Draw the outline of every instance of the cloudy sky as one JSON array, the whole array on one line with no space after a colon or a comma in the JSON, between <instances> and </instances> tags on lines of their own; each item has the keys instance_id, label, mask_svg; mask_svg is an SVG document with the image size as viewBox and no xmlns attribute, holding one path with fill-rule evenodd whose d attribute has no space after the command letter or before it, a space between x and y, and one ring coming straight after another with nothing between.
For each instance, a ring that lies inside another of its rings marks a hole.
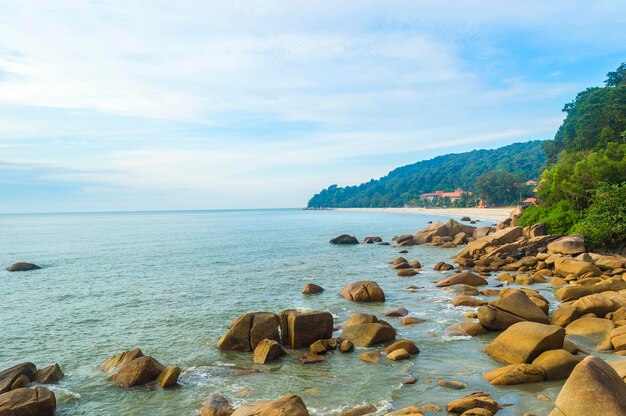
<instances>
[{"instance_id":1,"label":"cloudy sky","mask_svg":"<svg viewBox=\"0 0 626 416\"><path fill-rule=\"evenodd\" d=\"M501 146L512 142L552 138L563 117L561 108L583 88L601 84L606 74L626 59L626 3L622 1L479 1L270 1L57 1L3 0L0 4L0 202L1 212L196 209L304 206L311 195L329 184L357 184L383 175L395 167L446 153Z\"/></svg>"}]
</instances>

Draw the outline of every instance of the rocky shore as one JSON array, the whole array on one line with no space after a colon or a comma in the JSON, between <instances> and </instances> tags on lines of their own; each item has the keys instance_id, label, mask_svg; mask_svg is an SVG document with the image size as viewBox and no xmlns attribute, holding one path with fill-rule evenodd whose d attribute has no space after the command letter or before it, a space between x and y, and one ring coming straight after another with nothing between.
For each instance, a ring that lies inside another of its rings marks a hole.
<instances>
[{"instance_id":1,"label":"rocky shore","mask_svg":"<svg viewBox=\"0 0 626 416\"><path fill-rule=\"evenodd\" d=\"M458 322L448 327L441 335L468 337L487 337L491 340L483 351L474 352L491 358L492 367L485 367L482 374L485 381L509 392L521 384L557 382L563 386L554 401L551 416L626 415L626 358L609 363L597 356L597 352L612 352L617 357L626 355L626 258L619 255L587 251L582 236L549 236L541 223L530 227L516 226L521 210L517 209L496 226L474 226L469 217L459 221L436 222L415 233L398 235L388 243L378 236L357 237L343 233L329 241L336 245L390 245L400 252L417 245L441 247L441 259L432 267L442 274L434 285L442 291L456 294L451 303L452 308L462 307ZM233 353L247 358L251 364L259 366L290 359L310 369L323 362L330 362L340 355L380 372L381 362L417 361L424 348L413 340L398 336L400 325L420 325L425 321L410 314L406 307L392 307L379 316L368 313L355 313L339 321L332 310L288 309L280 311L251 311L238 316L211 347L223 352L224 361ZM38 369L33 363L22 363L0 372L0 416L54 415L57 405L55 393L45 386L64 378L59 365ZM421 397L418 405L395 409L378 409L375 404L367 404L333 414L344 416L375 414L391 416L444 414L486 416L497 414L508 405L495 395L482 392L478 386L453 380L438 380L437 387L460 393L454 401L423 403L429 398ZM186 370L175 365L164 365L137 348L112 355L100 365L103 380L122 389L186 388L178 379ZM272 400L238 405L219 394L210 395L196 412L204 416L310 415L304 399L290 391L277 391ZM354 280L335 293L348 305L384 304L389 296L375 280ZM425 268L419 259L389 258L388 270L399 278L418 282ZM314 299L325 291L323 287L309 282L302 290L302 296ZM36 270L39 266L18 263L14 271ZM555 296L543 296L536 288L549 288ZM397 382L408 385L418 382L417 378L410 377ZM421 287L413 284L406 290L419 292Z\"/></svg>"}]
</instances>

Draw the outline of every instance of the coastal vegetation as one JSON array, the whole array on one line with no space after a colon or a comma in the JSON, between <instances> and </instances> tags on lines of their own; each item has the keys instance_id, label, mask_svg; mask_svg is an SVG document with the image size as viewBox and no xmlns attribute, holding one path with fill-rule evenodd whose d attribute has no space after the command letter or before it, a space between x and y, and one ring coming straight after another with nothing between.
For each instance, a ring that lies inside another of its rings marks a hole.
<instances>
[{"instance_id":1,"label":"coastal vegetation","mask_svg":"<svg viewBox=\"0 0 626 416\"><path fill-rule=\"evenodd\" d=\"M441 205L446 206L452 205L452 201L443 199L432 201L419 200L421 194L438 190L449 190L460 189L472 192L461 197L454 205L459 206L476 206L479 198L484 196L493 203L506 205L515 202L519 202L520 197L528 196L529 188L513 186L515 182L525 182L529 179L537 179L546 162L546 156L542 149L542 144L539 140L522 143L516 143L496 149L485 149L455 154L449 154L397 168L384 177L356 186L340 187L334 184L311 197L307 207L388 207ZM495 191L498 189L509 189L509 192Z\"/></svg>"},{"instance_id":2,"label":"coastal vegetation","mask_svg":"<svg viewBox=\"0 0 626 416\"><path fill-rule=\"evenodd\" d=\"M540 222L546 223L548 232L561 234L582 233L591 248L621 249L626 243L626 163L626 62L608 74L604 87L589 88L578 94L574 101L565 105L563 111L567 114L554 139L542 144L547 157L547 168L542 174L537 188L539 205L526 210L520 219L520 225L530 225Z\"/></svg>"}]
</instances>

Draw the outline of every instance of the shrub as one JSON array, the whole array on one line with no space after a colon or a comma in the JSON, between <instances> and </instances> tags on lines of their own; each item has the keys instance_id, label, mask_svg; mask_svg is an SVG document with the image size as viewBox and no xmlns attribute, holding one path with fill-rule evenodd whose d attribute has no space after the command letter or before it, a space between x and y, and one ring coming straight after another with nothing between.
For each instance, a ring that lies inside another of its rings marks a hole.
<instances>
[{"instance_id":1,"label":"shrub","mask_svg":"<svg viewBox=\"0 0 626 416\"><path fill-rule=\"evenodd\" d=\"M551 206L540 206L530 207L525 210L519 220L517 225L524 226L528 226L543 222L545 223L547 232L551 234L567 234L580 218L580 214L573 209L567 200L563 200Z\"/></svg>"},{"instance_id":2,"label":"shrub","mask_svg":"<svg viewBox=\"0 0 626 416\"><path fill-rule=\"evenodd\" d=\"M585 214L580 222L573 227L572 231L583 234L587 245L593 249L603 248L614 249L621 249L626 243L626 182L612 185L604 183L598 186L593 195L590 207L585 212Z\"/></svg>"}]
</instances>

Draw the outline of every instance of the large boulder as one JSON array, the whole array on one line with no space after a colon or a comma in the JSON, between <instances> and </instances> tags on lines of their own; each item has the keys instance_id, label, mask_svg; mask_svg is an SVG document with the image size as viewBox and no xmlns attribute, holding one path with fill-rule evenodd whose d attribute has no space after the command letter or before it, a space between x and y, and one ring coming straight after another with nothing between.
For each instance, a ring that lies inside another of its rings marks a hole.
<instances>
[{"instance_id":1,"label":"large boulder","mask_svg":"<svg viewBox=\"0 0 626 416\"><path fill-rule=\"evenodd\" d=\"M444 334L452 336L476 336L481 335L486 333L488 331L478 322L468 321L464 321L450 326L444 330Z\"/></svg>"},{"instance_id":2,"label":"large boulder","mask_svg":"<svg viewBox=\"0 0 626 416\"><path fill-rule=\"evenodd\" d=\"M579 277L592 277L601 275L601 270L592 263L577 260L567 257L558 259L555 263L555 270L558 275L565 277L572 275Z\"/></svg>"},{"instance_id":3,"label":"large boulder","mask_svg":"<svg viewBox=\"0 0 626 416\"><path fill-rule=\"evenodd\" d=\"M608 319L589 317L584 317L574 321L564 328L569 339L577 345L581 345L585 347L599 351L612 350L611 333L615 327L614 322Z\"/></svg>"},{"instance_id":4,"label":"large boulder","mask_svg":"<svg viewBox=\"0 0 626 416\"><path fill-rule=\"evenodd\" d=\"M402 349L406 351L410 354L418 354L420 351L413 341L405 339L401 339L393 343L386 347L382 350L387 354L389 354L397 350Z\"/></svg>"},{"instance_id":5,"label":"large boulder","mask_svg":"<svg viewBox=\"0 0 626 416\"><path fill-rule=\"evenodd\" d=\"M164 368L162 372L159 375L156 380L160 387L165 388L176 386L181 372L181 369L177 366L171 365Z\"/></svg>"},{"instance_id":6,"label":"large boulder","mask_svg":"<svg viewBox=\"0 0 626 416\"><path fill-rule=\"evenodd\" d=\"M109 377L110 380L123 387L131 387L146 384L157 379L164 369L163 365L153 358L148 356L143 356L133 360L121 367L116 373Z\"/></svg>"},{"instance_id":7,"label":"large boulder","mask_svg":"<svg viewBox=\"0 0 626 416\"><path fill-rule=\"evenodd\" d=\"M5 416L54 416L56 407L56 399L54 393L42 387L36 387L32 388L19 388L0 395L0 415Z\"/></svg>"},{"instance_id":8,"label":"large boulder","mask_svg":"<svg viewBox=\"0 0 626 416\"><path fill-rule=\"evenodd\" d=\"M115 369L123 366L137 358L145 356L139 347L131 350L125 351L110 357L106 360L100 365L100 369L105 372L108 372Z\"/></svg>"},{"instance_id":9,"label":"large boulder","mask_svg":"<svg viewBox=\"0 0 626 416\"><path fill-rule=\"evenodd\" d=\"M620 269L626 267L626 258L618 256L599 256L595 259L594 264L602 270L607 270L611 271L616 269Z\"/></svg>"},{"instance_id":10,"label":"large boulder","mask_svg":"<svg viewBox=\"0 0 626 416\"><path fill-rule=\"evenodd\" d=\"M232 351L251 352L263 339L279 340L279 333L278 329L280 324L279 318L276 314L268 312L254 312L243 314L231 323L229 331L218 341L217 348L224 351Z\"/></svg>"},{"instance_id":11,"label":"large boulder","mask_svg":"<svg viewBox=\"0 0 626 416\"><path fill-rule=\"evenodd\" d=\"M41 269L41 267L35 264L30 263L26 262L16 262L7 267L7 271L11 272L15 272L28 271Z\"/></svg>"},{"instance_id":12,"label":"large boulder","mask_svg":"<svg viewBox=\"0 0 626 416\"><path fill-rule=\"evenodd\" d=\"M304 403L300 397L295 395L287 395L276 400L257 402L241 406L232 413L232 416L309 416L309 413Z\"/></svg>"},{"instance_id":13,"label":"large boulder","mask_svg":"<svg viewBox=\"0 0 626 416\"><path fill-rule=\"evenodd\" d=\"M5 393L11 390L14 383L22 376L26 377L30 381L28 382L35 380L36 367L33 363L29 362L25 362L14 366L4 370L0 372L0 394Z\"/></svg>"},{"instance_id":14,"label":"large boulder","mask_svg":"<svg viewBox=\"0 0 626 416\"><path fill-rule=\"evenodd\" d=\"M589 356L578 364L565 383L555 401L555 405L559 412L552 412L556 415L571 416L621 416L626 415L626 385L613 368L600 358L595 356Z\"/></svg>"},{"instance_id":15,"label":"large boulder","mask_svg":"<svg viewBox=\"0 0 626 416\"><path fill-rule=\"evenodd\" d=\"M557 254L570 255L576 255L585 252L585 242L583 236L579 235L572 235L570 236L566 236L556 240L548 244L547 247L549 253Z\"/></svg>"},{"instance_id":16,"label":"large boulder","mask_svg":"<svg viewBox=\"0 0 626 416\"><path fill-rule=\"evenodd\" d=\"M329 241L331 244L344 245L350 245L359 244L358 240L356 237L346 234L342 234L334 238Z\"/></svg>"},{"instance_id":17,"label":"large boulder","mask_svg":"<svg viewBox=\"0 0 626 416\"><path fill-rule=\"evenodd\" d=\"M200 412L200 416L230 416L235 410L227 399L220 394L216 393L206 399Z\"/></svg>"},{"instance_id":18,"label":"large boulder","mask_svg":"<svg viewBox=\"0 0 626 416\"><path fill-rule=\"evenodd\" d=\"M282 344L294 349L307 348L313 343L318 340L331 338L333 330L333 317L330 312L324 311L293 309L281 311L279 317L281 332Z\"/></svg>"},{"instance_id":19,"label":"large boulder","mask_svg":"<svg viewBox=\"0 0 626 416\"><path fill-rule=\"evenodd\" d=\"M615 351L622 351L626 350L626 326L621 326L612 330L610 335L611 337L611 342Z\"/></svg>"},{"instance_id":20,"label":"large boulder","mask_svg":"<svg viewBox=\"0 0 626 416\"><path fill-rule=\"evenodd\" d=\"M549 320L545 312L530 299L524 291L520 291L509 292L506 296L491 302L487 305L481 306L478 312L479 323L488 330L503 330L519 322L527 321L548 324Z\"/></svg>"},{"instance_id":21,"label":"large boulder","mask_svg":"<svg viewBox=\"0 0 626 416\"><path fill-rule=\"evenodd\" d=\"M460 273L449 276L439 280L436 284L437 287L446 287L461 284L472 286L476 287L477 286L487 285L488 283L485 279L479 276L468 271L465 271Z\"/></svg>"},{"instance_id":22,"label":"large boulder","mask_svg":"<svg viewBox=\"0 0 626 416\"><path fill-rule=\"evenodd\" d=\"M539 382L544 381L546 375L544 369L538 366L530 364L512 364L507 366L496 369L484 374L483 378L491 384L494 385L513 385Z\"/></svg>"},{"instance_id":23,"label":"large boulder","mask_svg":"<svg viewBox=\"0 0 626 416\"><path fill-rule=\"evenodd\" d=\"M542 353L549 350L562 349L565 335L565 331L562 327L553 325L548 325L532 322L520 322L513 325L499 335L489 344L485 350L487 354L496 359L511 364L531 363Z\"/></svg>"},{"instance_id":24,"label":"large boulder","mask_svg":"<svg viewBox=\"0 0 626 416\"><path fill-rule=\"evenodd\" d=\"M467 246L461 253L465 254L466 253L471 256L475 256L480 254L490 247L496 247L511 243L512 243L522 236L523 232L523 227L510 227L502 229L471 242Z\"/></svg>"},{"instance_id":25,"label":"large boulder","mask_svg":"<svg viewBox=\"0 0 626 416\"><path fill-rule=\"evenodd\" d=\"M575 356L569 352L563 349L556 349L543 352L531 363L534 365L543 368L546 374L546 380L556 380L567 379L577 364L580 362L581 358Z\"/></svg>"},{"instance_id":26,"label":"large boulder","mask_svg":"<svg viewBox=\"0 0 626 416\"><path fill-rule=\"evenodd\" d=\"M357 281L346 286L339 292L340 296L348 300L356 302L385 302L385 294L378 284L374 281Z\"/></svg>"},{"instance_id":27,"label":"large boulder","mask_svg":"<svg viewBox=\"0 0 626 416\"><path fill-rule=\"evenodd\" d=\"M395 329L388 325L380 323L369 323L365 324L361 324L345 326L343 329L341 336L344 339L350 340L355 346L362 347L369 347L376 344L395 339L396 333Z\"/></svg>"}]
</instances>

